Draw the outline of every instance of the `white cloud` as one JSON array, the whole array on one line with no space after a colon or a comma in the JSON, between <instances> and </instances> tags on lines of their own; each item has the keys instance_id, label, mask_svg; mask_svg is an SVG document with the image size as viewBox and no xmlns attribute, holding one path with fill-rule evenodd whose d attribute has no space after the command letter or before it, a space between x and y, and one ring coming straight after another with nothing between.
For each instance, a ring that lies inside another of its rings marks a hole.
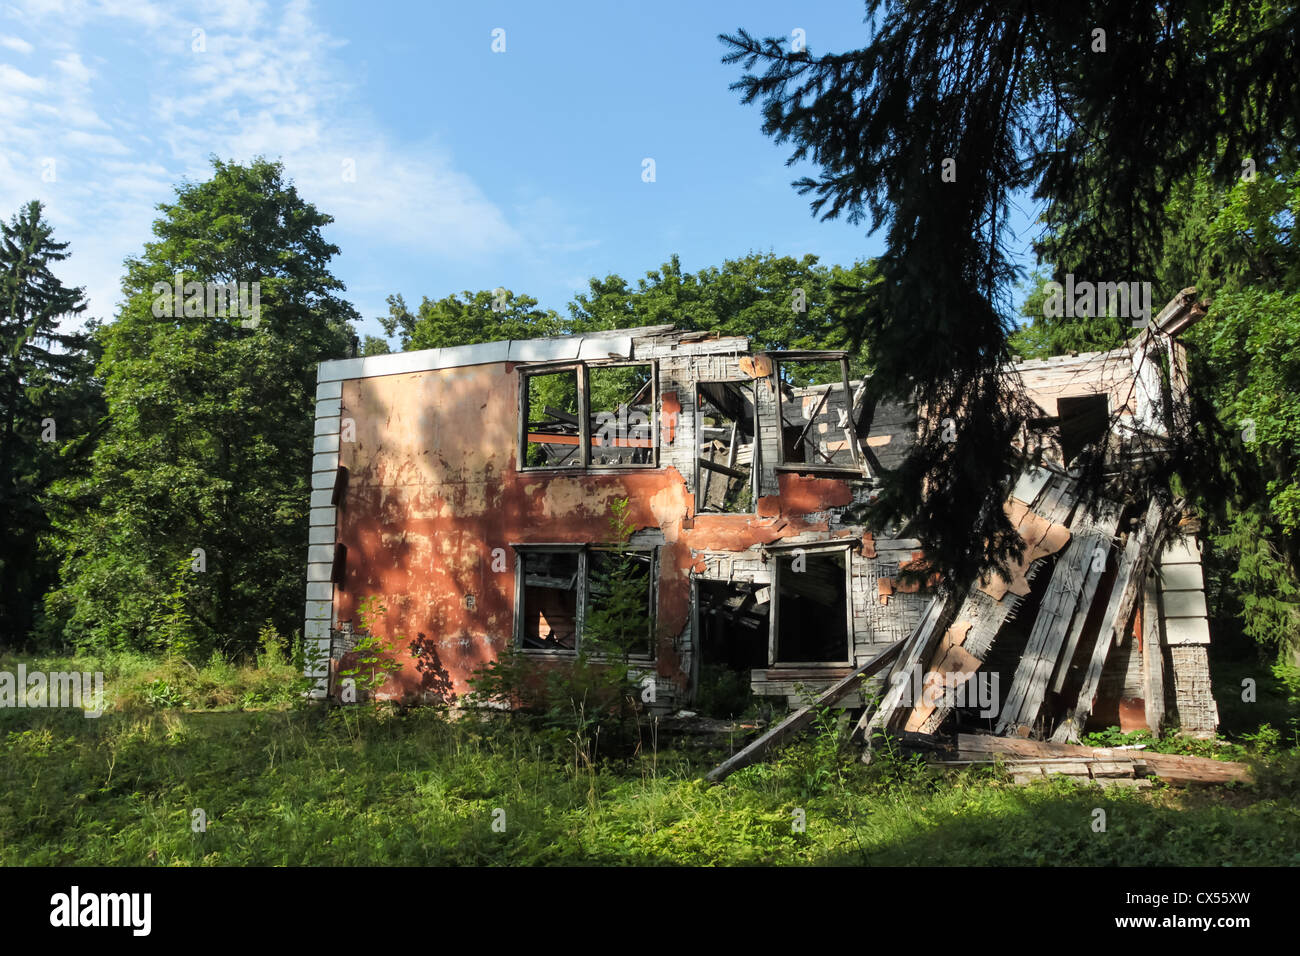
<instances>
[{"instance_id":1,"label":"white cloud","mask_svg":"<svg viewBox=\"0 0 1300 956\"><path fill-rule=\"evenodd\" d=\"M82 61L81 56L74 51L54 61L54 66L63 74L64 82L70 83L79 88L84 88L88 85L93 73Z\"/></svg>"},{"instance_id":2,"label":"white cloud","mask_svg":"<svg viewBox=\"0 0 1300 956\"><path fill-rule=\"evenodd\" d=\"M22 54L27 55L33 52L34 48L32 44L18 37L4 35L0 35L0 46Z\"/></svg>"},{"instance_id":3,"label":"white cloud","mask_svg":"<svg viewBox=\"0 0 1300 956\"><path fill-rule=\"evenodd\" d=\"M32 76L18 69L7 64L0 64L0 92L14 94L26 92L31 93L43 92L47 87L46 81L40 78Z\"/></svg>"},{"instance_id":4,"label":"white cloud","mask_svg":"<svg viewBox=\"0 0 1300 956\"><path fill-rule=\"evenodd\" d=\"M130 155L130 150L115 137L108 135L87 133L80 131L72 130L63 134L61 141L67 147L74 150L82 150L95 153L117 155Z\"/></svg>"},{"instance_id":5,"label":"white cloud","mask_svg":"<svg viewBox=\"0 0 1300 956\"><path fill-rule=\"evenodd\" d=\"M71 281L88 286L93 314L108 317L117 298L122 259L141 252L159 202L172 201L174 184L210 176L209 154L245 163L258 155L280 160L305 199L336 218L330 237L344 246L362 241L371 258L388 249L463 262L512 250L586 248L590 243L563 222L563 211L545 199L502 210L437 142L398 142L363 109L354 74L338 54L347 41L330 35L314 21L310 3L300 0L273 9L259 0L202 0L173 7L142 0L13 0L14 19L57 39L44 66L22 70L0 64L0 111L7 133L0 146L0 212L40 195L59 239L72 242ZM40 181L40 160L47 155L58 158L58 181ZM192 30L204 30L202 50L192 48ZM350 160L356 179L344 179L344 162ZM366 314L375 303L357 303Z\"/></svg>"}]
</instances>

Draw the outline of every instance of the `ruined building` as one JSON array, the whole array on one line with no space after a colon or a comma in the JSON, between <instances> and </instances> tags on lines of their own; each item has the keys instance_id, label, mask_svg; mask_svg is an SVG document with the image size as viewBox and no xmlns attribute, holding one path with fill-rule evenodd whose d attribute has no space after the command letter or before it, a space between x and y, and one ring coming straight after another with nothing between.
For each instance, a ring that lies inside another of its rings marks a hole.
<instances>
[{"instance_id":1,"label":"ruined building","mask_svg":"<svg viewBox=\"0 0 1300 956\"><path fill-rule=\"evenodd\" d=\"M1189 292L1175 300L1124 349L1019 363L1016 367L1042 416L1035 426L1050 438L1053 455L1021 477L1005 506L1028 546L1008 580L996 574L951 590L902 573L923 560L923 542L872 532L848 518L871 499L874 476L903 460L916 429L914 405L872 405L841 352L757 352L745 338L654 327L326 361L319 366L305 624L317 697L336 693L338 664L356 633L360 601L376 594L388 608L383 630L410 639L385 695L452 700L468 691L466 678L512 643L541 662L574 658L612 551L611 508L626 499L649 625L633 659L655 681L655 706L667 712L690 707L704 680L738 671L756 694L797 702L801 693L831 691L841 705L862 704L860 673L876 679L884 700L863 716L863 725L933 733L952 711L962 724L1008 735L1074 740L1087 722L1211 732L1217 722L1206 657L1209 638L1197 542L1188 525L1141 500L1084 508L1069 466L1084 446L1106 440L1107 426L1157 434L1186 382L1178 333L1203 313ZM986 698L914 692L937 683L950 689L977 679Z\"/></svg>"}]
</instances>

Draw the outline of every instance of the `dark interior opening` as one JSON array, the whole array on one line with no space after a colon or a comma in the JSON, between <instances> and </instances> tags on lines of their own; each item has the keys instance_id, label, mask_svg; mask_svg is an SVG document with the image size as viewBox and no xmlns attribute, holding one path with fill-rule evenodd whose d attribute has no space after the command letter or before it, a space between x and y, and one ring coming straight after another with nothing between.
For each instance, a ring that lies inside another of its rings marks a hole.
<instances>
[{"instance_id":1,"label":"dark interior opening","mask_svg":"<svg viewBox=\"0 0 1300 956\"><path fill-rule=\"evenodd\" d=\"M579 556L576 552L529 552L522 554L524 585L522 644L523 648L562 650L575 650L577 635L577 604Z\"/></svg>"},{"instance_id":2,"label":"dark interior opening","mask_svg":"<svg viewBox=\"0 0 1300 956\"><path fill-rule=\"evenodd\" d=\"M777 663L828 663L849 661L845 551L827 553L787 554L777 556L779 591L777 630Z\"/></svg>"},{"instance_id":3,"label":"dark interior opening","mask_svg":"<svg viewBox=\"0 0 1300 956\"><path fill-rule=\"evenodd\" d=\"M1105 437L1109 420L1108 397L1104 394L1071 397L1060 397L1057 402L1061 445L1065 464L1069 466L1087 445L1099 445Z\"/></svg>"},{"instance_id":4,"label":"dark interior opening","mask_svg":"<svg viewBox=\"0 0 1300 956\"><path fill-rule=\"evenodd\" d=\"M770 592L751 583L696 580L698 610L700 667L695 699L696 710L709 716L734 716L746 710L751 698L750 670L767 666L769 626L768 619L769 601L758 602Z\"/></svg>"}]
</instances>

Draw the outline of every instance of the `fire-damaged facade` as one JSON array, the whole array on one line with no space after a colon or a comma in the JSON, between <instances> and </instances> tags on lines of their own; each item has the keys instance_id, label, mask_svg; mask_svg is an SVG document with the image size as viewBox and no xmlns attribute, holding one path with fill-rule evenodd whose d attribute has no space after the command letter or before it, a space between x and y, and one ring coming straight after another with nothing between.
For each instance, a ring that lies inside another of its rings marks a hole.
<instances>
[{"instance_id":1,"label":"fire-damaged facade","mask_svg":"<svg viewBox=\"0 0 1300 956\"><path fill-rule=\"evenodd\" d=\"M632 659L655 682L654 707L667 712L691 707L702 684L720 672L745 675L753 692L797 703L810 692L845 707L864 705L861 676L876 680L880 699L863 714L863 725L932 733L951 711L1001 734L1074 740L1087 721L1211 732L1218 720L1208 682L1206 613L1196 541L1186 525L1136 500L1087 507L1070 463L1083 447L1103 439L1109 424L1157 432L1185 368L1176 334L1199 314L1184 294L1122 350L1019 363L1016 368L1040 411L1053 453L1021 477L1005 506L1027 545L1009 579L998 575L954 589L906 571L924 566L923 542L854 523L870 504L878 475L902 461L916 432L916 406L873 404L842 352L757 352L747 339L653 327L327 361L319 366L305 624L317 697L337 693L339 664L360 625L359 604L375 594L387 609L382 629L408 639L383 695L453 701L468 691L471 674L512 645L542 666L578 656L601 597L602 570L616 553L635 562L649 625ZM609 518L623 501L631 537L616 541ZM935 683L949 688L970 682L969 696L925 693Z\"/></svg>"}]
</instances>

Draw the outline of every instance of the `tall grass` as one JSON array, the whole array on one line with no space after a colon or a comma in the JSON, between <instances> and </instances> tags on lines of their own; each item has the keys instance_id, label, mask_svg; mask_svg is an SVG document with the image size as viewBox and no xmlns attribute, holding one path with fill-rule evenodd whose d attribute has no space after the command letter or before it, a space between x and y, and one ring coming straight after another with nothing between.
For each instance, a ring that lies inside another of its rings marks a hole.
<instances>
[{"instance_id":1,"label":"tall grass","mask_svg":"<svg viewBox=\"0 0 1300 956\"><path fill-rule=\"evenodd\" d=\"M1300 864L1300 762L1294 750L1279 751L1261 763L1255 787L1208 792L1104 791L1064 782L1013 788L996 769L936 774L898 756L863 765L839 742L834 721L823 721L813 736L713 787L698 777L717 755L649 751L631 761L582 768L555 756L545 741L512 721L380 708L295 708L282 691L287 666L190 665L119 657L102 662L116 690L113 709L97 720L60 710L0 710L0 865L694 864L1193 865ZM178 690L181 702L148 702L158 680ZM1107 810L1107 831L1093 832L1093 809ZM196 829L196 809L203 811L207 830Z\"/></svg>"}]
</instances>

